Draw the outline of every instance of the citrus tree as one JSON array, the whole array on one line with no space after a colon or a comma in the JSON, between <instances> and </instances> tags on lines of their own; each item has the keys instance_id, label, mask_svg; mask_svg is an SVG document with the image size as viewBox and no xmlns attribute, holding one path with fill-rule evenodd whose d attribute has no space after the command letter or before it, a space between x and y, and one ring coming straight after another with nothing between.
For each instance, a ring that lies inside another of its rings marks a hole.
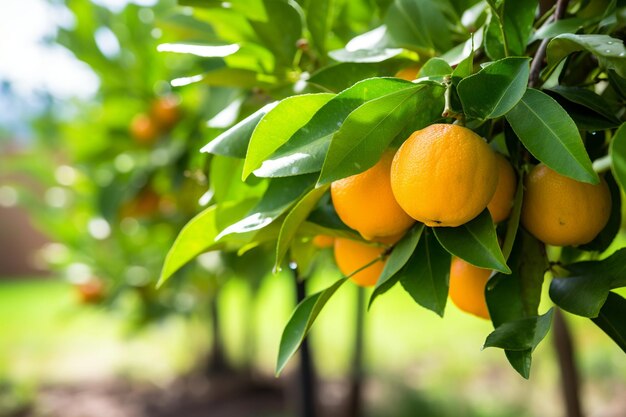
<instances>
[{"instance_id":1,"label":"citrus tree","mask_svg":"<svg viewBox=\"0 0 626 417\"><path fill-rule=\"evenodd\" d=\"M448 299L467 312L491 321L495 330L486 336L484 346L502 349L513 368L527 379L530 373L532 353L549 331L555 309L588 318L626 351L626 300L614 290L625 286L626 251L619 233L621 221L621 193L626 185L626 130L623 126L626 91L626 51L622 40L626 23L626 4L615 0L487 0L402 0L354 1L234 0L228 3L206 0L179 0L189 7L188 19L204 29L161 48L191 55L203 70L172 80L173 86L233 86L242 91L235 103L249 104L232 127L216 136L207 131L208 142L201 152L211 154L209 178L212 202L181 230L164 263L160 285L200 254L213 251L245 253L256 248L272 248L274 271L289 266L302 279L308 277L322 246L333 246L336 262L344 277L318 293L308 294L296 307L283 332L275 373L280 373L301 344L322 309L343 285L371 286L369 306L393 286L400 285L417 304L443 317ZM550 279L548 300L542 300L543 280Z\"/></svg>"}]
</instances>

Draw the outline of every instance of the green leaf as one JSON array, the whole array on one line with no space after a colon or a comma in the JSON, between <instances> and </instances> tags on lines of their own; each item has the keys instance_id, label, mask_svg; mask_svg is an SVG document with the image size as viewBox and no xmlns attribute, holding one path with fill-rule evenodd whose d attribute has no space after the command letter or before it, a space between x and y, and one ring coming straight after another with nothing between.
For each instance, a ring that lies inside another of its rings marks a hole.
<instances>
[{"instance_id":1,"label":"green leaf","mask_svg":"<svg viewBox=\"0 0 626 417\"><path fill-rule=\"evenodd\" d=\"M229 2L230 8L246 16L246 17L264 21L267 20L267 14L262 0L234 0ZM211 8L220 8L224 7L224 2L220 0L178 0L178 5L185 6Z\"/></svg>"},{"instance_id":2,"label":"green leaf","mask_svg":"<svg viewBox=\"0 0 626 417\"><path fill-rule=\"evenodd\" d=\"M418 223L411 228L405 235L395 246L386 262L383 270L377 282L369 301L368 308L370 308L377 297L390 289L399 279L398 273L405 265L409 260L419 242L424 230L424 224Z\"/></svg>"},{"instance_id":3,"label":"green leaf","mask_svg":"<svg viewBox=\"0 0 626 417\"><path fill-rule=\"evenodd\" d=\"M496 328L487 338L483 348L492 347L496 347L513 351L518 351L533 350L546 336L551 324L553 313L553 308L544 314L539 316L524 318L509 322L504 323Z\"/></svg>"},{"instance_id":4,"label":"green leaf","mask_svg":"<svg viewBox=\"0 0 626 417\"><path fill-rule=\"evenodd\" d=\"M200 213L189 221L180 232L166 256L157 286L158 287L162 286L172 275L185 265L202 253L219 248L221 245L215 241L219 231L216 222L216 218L217 206L211 206ZM233 219L237 219L244 215L250 209L249 200L223 205L223 216Z\"/></svg>"},{"instance_id":5,"label":"green leaf","mask_svg":"<svg viewBox=\"0 0 626 417\"><path fill-rule=\"evenodd\" d=\"M529 75L529 58L510 57L502 59L487 66L475 74L465 78L459 82L457 89L464 111L467 116L483 119L491 119L501 117L510 111L524 96Z\"/></svg>"},{"instance_id":6,"label":"green leaf","mask_svg":"<svg viewBox=\"0 0 626 417\"><path fill-rule=\"evenodd\" d=\"M441 52L449 50L452 46L450 34L450 25L446 17L442 2L431 0L414 1L410 0L395 0L387 11L384 21L394 44L409 49L425 50L431 53L436 49Z\"/></svg>"},{"instance_id":7,"label":"green leaf","mask_svg":"<svg viewBox=\"0 0 626 417\"><path fill-rule=\"evenodd\" d=\"M626 77L626 49L622 40L605 35L586 35L562 34L552 39L548 45L547 50L547 56L548 66L546 70L549 74L565 57L574 52L585 51L589 52L597 58L601 67L607 70L611 69L616 71L619 76Z\"/></svg>"},{"instance_id":8,"label":"green leaf","mask_svg":"<svg viewBox=\"0 0 626 417\"><path fill-rule=\"evenodd\" d=\"M445 76L453 73L451 66L447 63L449 62L437 57L435 57L428 60L421 68L418 75L418 78L425 77L432 77Z\"/></svg>"},{"instance_id":9,"label":"green leaf","mask_svg":"<svg viewBox=\"0 0 626 417\"><path fill-rule=\"evenodd\" d=\"M518 234L510 261L512 272L510 276L499 273L490 279L485 292L485 296L491 319L495 327L507 322L526 317L537 316L545 273L548 268L548 262L546 257L544 245L530 234L521 229Z\"/></svg>"},{"instance_id":10,"label":"green leaf","mask_svg":"<svg viewBox=\"0 0 626 417\"><path fill-rule=\"evenodd\" d=\"M273 270L277 270L287 252L292 241L296 235L299 227L306 219L322 196L327 190L329 186L323 186L318 188L314 188L297 203L285 219L280 230L276 250L276 258Z\"/></svg>"},{"instance_id":11,"label":"green leaf","mask_svg":"<svg viewBox=\"0 0 626 417\"><path fill-rule=\"evenodd\" d=\"M319 57L323 60L325 60L327 51L326 45L327 37L330 33L333 25L333 11L335 0L313 0L308 3L306 16L307 26L310 32L314 47L319 53Z\"/></svg>"},{"instance_id":12,"label":"green leaf","mask_svg":"<svg viewBox=\"0 0 626 417\"><path fill-rule=\"evenodd\" d=\"M289 0L263 0L266 11L266 15L267 19L253 18L250 19L250 24L265 47L272 52L278 64L285 67L292 67L297 48L297 41L302 37L303 25L303 17L301 8L295 1Z\"/></svg>"},{"instance_id":13,"label":"green leaf","mask_svg":"<svg viewBox=\"0 0 626 417\"><path fill-rule=\"evenodd\" d=\"M615 116L611 110L611 105L601 96L588 89L580 87L561 86L559 85L547 90L548 93L556 93L556 98L576 123L580 129L591 130L602 130L616 127L620 125L619 119Z\"/></svg>"},{"instance_id":14,"label":"green leaf","mask_svg":"<svg viewBox=\"0 0 626 417\"><path fill-rule=\"evenodd\" d=\"M309 296L299 303L285 327L281 338L276 368L275 372L277 376L281 373L290 358L294 355L307 334L312 325L324 306L341 285L348 279L342 278L326 289Z\"/></svg>"},{"instance_id":15,"label":"green leaf","mask_svg":"<svg viewBox=\"0 0 626 417\"><path fill-rule=\"evenodd\" d=\"M375 49L359 49L355 50L341 49L330 51L329 56L338 62L349 63L376 63L384 61L398 55L403 51L399 48L377 48Z\"/></svg>"},{"instance_id":16,"label":"green leaf","mask_svg":"<svg viewBox=\"0 0 626 417\"><path fill-rule=\"evenodd\" d=\"M417 249L405 267L400 273L400 282L403 287L417 303L443 317L448 295L450 265L451 259L450 255L438 242L432 234L427 231L419 242Z\"/></svg>"},{"instance_id":17,"label":"green leaf","mask_svg":"<svg viewBox=\"0 0 626 417\"><path fill-rule=\"evenodd\" d=\"M283 100L262 117L251 135L245 161L242 177L243 181L256 169L261 165L263 161L285 143L303 126L310 121L318 110L334 97L334 94L323 93L319 94L309 94L289 97Z\"/></svg>"},{"instance_id":18,"label":"green leaf","mask_svg":"<svg viewBox=\"0 0 626 417\"><path fill-rule=\"evenodd\" d=\"M360 81L367 78L393 76L399 69L415 63L406 59L391 59L383 62L375 63L361 63L345 62L323 67L309 78L308 83L336 93L350 87Z\"/></svg>"},{"instance_id":19,"label":"green leaf","mask_svg":"<svg viewBox=\"0 0 626 417\"><path fill-rule=\"evenodd\" d=\"M571 313L590 318L597 317L608 296L610 290L621 287L626 286L626 249L622 248L609 257L600 261L587 261L570 264L565 267L569 272L571 276L561 277L555 277L552 281L549 292L551 298L559 307Z\"/></svg>"},{"instance_id":20,"label":"green leaf","mask_svg":"<svg viewBox=\"0 0 626 417\"><path fill-rule=\"evenodd\" d=\"M510 0L504 2L503 7L498 11L492 9L492 16L488 24L485 36L485 51L490 58L494 59L498 59L508 56L504 48L505 43L508 50L508 55L524 55L532 29L538 2L537 0ZM503 31L505 39L502 38Z\"/></svg>"},{"instance_id":21,"label":"green leaf","mask_svg":"<svg viewBox=\"0 0 626 417\"><path fill-rule=\"evenodd\" d=\"M531 38L531 42L548 38L551 38L564 33L574 33L584 26L588 25L591 21L590 19L574 17L551 22L544 25L535 32Z\"/></svg>"},{"instance_id":22,"label":"green leaf","mask_svg":"<svg viewBox=\"0 0 626 417\"><path fill-rule=\"evenodd\" d=\"M416 86L398 91L367 102L355 110L347 117L339 130L333 135L318 182L324 184L365 171L376 164L390 143L403 128L416 111L418 103L418 94L425 86Z\"/></svg>"},{"instance_id":23,"label":"green leaf","mask_svg":"<svg viewBox=\"0 0 626 417\"><path fill-rule=\"evenodd\" d=\"M508 274L512 273L510 269L507 265L498 243L495 227L487 208L479 216L467 223L458 227L453 228L443 227L433 228L436 237L443 247L450 253L476 266L487 269L493 269Z\"/></svg>"},{"instance_id":24,"label":"green leaf","mask_svg":"<svg viewBox=\"0 0 626 417\"><path fill-rule=\"evenodd\" d=\"M609 150L609 154L611 158L611 167L615 178L623 190L626 190L626 123L622 123L618 130L614 134Z\"/></svg>"},{"instance_id":25,"label":"green leaf","mask_svg":"<svg viewBox=\"0 0 626 417\"><path fill-rule=\"evenodd\" d=\"M520 140L530 153L549 167L559 173L577 180L594 184L599 183L599 179L593 168L577 128L575 124L564 109L553 99L544 93L534 89L527 89L523 97L519 102L505 117Z\"/></svg>"},{"instance_id":26,"label":"green leaf","mask_svg":"<svg viewBox=\"0 0 626 417\"><path fill-rule=\"evenodd\" d=\"M262 118L279 103L273 102L261 108L226 131L218 136L206 145L200 151L202 152L245 159L247 148L254 130Z\"/></svg>"},{"instance_id":27,"label":"green leaf","mask_svg":"<svg viewBox=\"0 0 626 417\"><path fill-rule=\"evenodd\" d=\"M620 296L612 292L610 292L606 301L599 313L597 317L592 319L592 321L614 340L619 347L626 353L626 320L623 319L626 317L626 300Z\"/></svg>"},{"instance_id":28,"label":"green leaf","mask_svg":"<svg viewBox=\"0 0 626 417\"><path fill-rule=\"evenodd\" d=\"M260 168L255 171L255 175L262 177L278 177L317 172L321 170L331 138L351 112L364 103L392 92L414 87L412 83L394 78L372 78L360 82L338 94L328 102L300 129L282 146L271 156L265 160Z\"/></svg>"},{"instance_id":29,"label":"green leaf","mask_svg":"<svg viewBox=\"0 0 626 417\"><path fill-rule=\"evenodd\" d=\"M244 233L261 229L267 226L283 214L291 207L294 202L298 200L310 190L314 185L316 175L305 175L290 177L273 179L270 183L267 190L262 198L256 206L249 212L247 216L224 229L215 239L218 240L225 236L235 233Z\"/></svg>"},{"instance_id":30,"label":"green leaf","mask_svg":"<svg viewBox=\"0 0 626 417\"><path fill-rule=\"evenodd\" d=\"M524 183L524 176L519 174L513 206L507 223L505 239L502 245L502 251L505 258L508 261L510 255L518 232L521 215L522 203L523 203Z\"/></svg>"}]
</instances>

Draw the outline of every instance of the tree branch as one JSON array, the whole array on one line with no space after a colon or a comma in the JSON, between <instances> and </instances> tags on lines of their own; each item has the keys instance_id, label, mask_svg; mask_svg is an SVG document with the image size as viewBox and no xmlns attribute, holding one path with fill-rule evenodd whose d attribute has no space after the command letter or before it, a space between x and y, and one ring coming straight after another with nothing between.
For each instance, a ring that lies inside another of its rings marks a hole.
<instances>
[{"instance_id":1,"label":"tree branch","mask_svg":"<svg viewBox=\"0 0 626 417\"><path fill-rule=\"evenodd\" d=\"M538 85L540 72L543 66L544 61L548 44L550 39L547 38L542 40L533 58L530 70L529 83L528 82L529 87L534 87ZM549 21L551 23L560 20L565 14L569 1L570 0L558 0L556 6L555 12L553 16Z\"/></svg>"}]
</instances>

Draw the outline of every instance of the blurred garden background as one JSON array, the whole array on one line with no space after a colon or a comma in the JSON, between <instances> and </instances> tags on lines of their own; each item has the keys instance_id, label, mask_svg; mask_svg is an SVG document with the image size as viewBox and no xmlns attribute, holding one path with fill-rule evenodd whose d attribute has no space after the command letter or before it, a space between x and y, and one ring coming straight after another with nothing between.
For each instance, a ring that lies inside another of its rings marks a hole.
<instances>
[{"instance_id":1,"label":"blurred garden background","mask_svg":"<svg viewBox=\"0 0 626 417\"><path fill-rule=\"evenodd\" d=\"M227 417L298 416L298 359L277 379L273 372L282 330L297 302L293 279L288 269L271 274L273 251L262 246L244 253L244 262L235 262L236 255L214 252L201 256L161 289L155 289L164 258L181 227L214 198L226 199L235 186L230 176L207 181L234 164L229 158L199 153L204 144L268 100L256 86L245 89L233 86L229 79L244 74L224 72L222 81L190 86L192 76L213 65L168 45L181 41L201 40L215 31L229 31L220 25L223 9L194 11L173 1L77 0L2 0L0 12L0 416L98 417L219 416ZM354 375L355 338L363 291L352 285L343 287L321 314L310 336L321 416L347 416L355 378L363 382L362 416L375 417L434 416L443 417L556 417L564 415L560 376L550 335L535 353L530 383L509 367L499 349L480 349L492 324L461 312L449 303L445 320L417 306L398 285L380 299L364 317L363 374ZM626 417L626 362L619 347L585 319L569 316L580 375L583 407L589 417ZM325 288L340 277L328 248L317 258L307 291ZM374 18L355 6L354 25L345 28L345 39L370 27ZM624 230L607 254L625 244Z\"/></svg>"}]
</instances>

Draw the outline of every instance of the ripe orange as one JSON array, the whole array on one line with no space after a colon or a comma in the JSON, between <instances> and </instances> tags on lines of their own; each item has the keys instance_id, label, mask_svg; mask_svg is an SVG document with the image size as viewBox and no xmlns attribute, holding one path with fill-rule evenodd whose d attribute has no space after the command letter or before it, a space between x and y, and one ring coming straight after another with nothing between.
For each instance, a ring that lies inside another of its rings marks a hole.
<instances>
[{"instance_id":1,"label":"ripe orange","mask_svg":"<svg viewBox=\"0 0 626 417\"><path fill-rule=\"evenodd\" d=\"M158 212L162 201L161 197L152 187L148 186L142 190L133 198L123 204L120 210L120 215L122 218L127 217L142 218L149 217Z\"/></svg>"},{"instance_id":2,"label":"ripe orange","mask_svg":"<svg viewBox=\"0 0 626 417\"><path fill-rule=\"evenodd\" d=\"M453 257L451 262L449 288L449 297L459 309L482 318L489 319L490 316L487 307L485 297L485 286L491 274L491 270L479 268L466 262L459 258Z\"/></svg>"},{"instance_id":3,"label":"ripe orange","mask_svg":"<svg viewBox=\"0 0 626 417\"><path fill-rule=\"evenodd\" d=\"M498 165L498 182L496 190L491 200L487 206L495 223L502 222L508 218L512 209L517 186L515 171L509 161L502 155L497 153L496 157Z\"/></svg>"},{"instance_id":4,"label":"ripe orange","mask_svg":"<svg viewBox=\"0 0 626 417\"><path fill-rule=\"evenodd\" d=\"M84 304L95 304L101 301L104 297L104 285L100 279L95 277L85 282L81 283L75 285L77 290L80 302Z\"/></svg>"},{"instance_id":5,"label":"ripe orange","mask_svg":"<svg viewBox=\"0 0 626 417\"><path fill-rule=\"evenodd\" d=\"M346 276L363 267L382 255L387 248L383 246L376 246L361 242L345 238L336 238L334 245L334 254L335 260L340 271ZM358 285L366 287L375 285L385 265L386 260L379 260L366 268L353 275L350 279ZM402 234L378 240L380 242L390 245L396 242L401 238Z\"/></svg>"},{"instance_id":6,"label":"ripe orange","mask_svg":"<svg viewBox=\"0 0 626 417\"><path fill-rule=\"evenodd\" d=\"M411 217L431 227L446 226L455 227L465 223L477 216L485 209L495 192L498 180L498 166L495 154L482 138L467 128L449 124L433 124L412 134L402 145L394 157L391 170L391 184L394 196L399 204Z\"/></svg>"},{"instance_id":7,"label":"ripe orange","mask_svg":"<svg viewBox=\"0 0 626 417\"><path fill-rule=\"evenodd\" d=\"M318 235L314 237L312 241L313 245L321 249L326 248L332 247L335 241L335 238L331 236L325 235Z\"/></svg>"},{"instance_id":8,"label":"ripe orange","mask_svg":"<svg viewBox=\"0 0 626 417\"><path fill-rule=\"evenodd\" d=\"M163 130L169 130L177 123L180 118L180 111L178 101L174 96L166 96L158 99L153 102L151 110L151 116L157 126Z\"/></svg>"},{"instance_id":9,"label":"ripe orange","mask_svg":"<svg viewBox=\"0 0 626 417\"><path fill-rule=\"evenodd\" d=\"M545 243L558 246L579 245L587 243L594 239L608 222L611 210L611 195L606 181L602 178L600 183L596 185L580 182L557 173L543 164L534 167L525 179L525 192L522 208L521 221L525 228L537 238Z\"/></svg>"},{"instance_id":10,"label":"ripe orange","mask_svg":"<svg viewBox=\"0 0 626 417\"><path fill-rule=\"evenodd\" d=\"M408 81L412 81L416 79L418 74L420 70L420 66L418 65L411 65L413 66L406 67L399 70L395 75L395 77L403 79Z\"/></svg>"},{"instance_id":11,"label":"ripe orange","mask_svg":"<svg viewBox=\"0 0 626 417\"><path fill-rule=\"evenodd\" d=\"M152 120L148 115L144 113L137 114L132 120L130 127L130 132L132 136L138 144L146 145L150 144L154 142L158 136L158 129Z\"/></svg>"},{"instance_id":12,"label":"ripe orange","mask_svg":"<svg viewBox=\"0 0 626 417\"><path fill-rule=\"evenodd\" d=\"M396 235L408 229L415 221L404 212L395 199L391 189L390 180L390 169L394 152L389 150L383 154L379 162L371 168L357 175L335 181L331 185L332 202L338 215L345 224L356 230L366 239L370 240L377 237Z\"/></svg>"}]
</instances>

